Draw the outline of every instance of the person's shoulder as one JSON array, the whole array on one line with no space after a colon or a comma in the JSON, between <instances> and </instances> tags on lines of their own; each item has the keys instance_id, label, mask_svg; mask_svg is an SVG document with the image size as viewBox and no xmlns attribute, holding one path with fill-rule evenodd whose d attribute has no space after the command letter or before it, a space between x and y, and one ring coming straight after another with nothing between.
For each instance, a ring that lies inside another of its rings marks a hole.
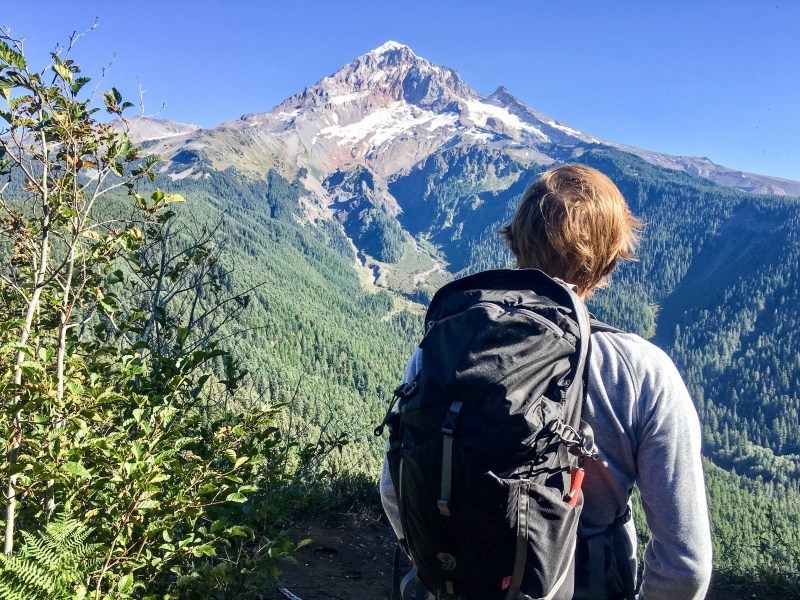
<instances>
[{"instance_id":1,"label":"person's shoulder","mask_svg":"<svg viewBox=\"0 0 800 600\"><path fill-rule=\"evenodd\" d=\"M644 369L662 366L674 367L672 360L663 350L651 342L636 334L617 330L601 330L592 333L592 348L606 354L616 354L637 371Z\"/></svg>"},{"instance_id":2,"label":"person's shoulder","mask_svg":"<svg viewBox=\"0 0 800 600\"><path fill-rule=\"evenodd\" d=\"M602 373L619 373L619 369L624 369L632 382L637 406L638 422L643 423L664 421L666 415L685 420L691 418L693 424L697 419L696 410L681 375L671 358L659 347L635 334L619 332L599 332L592 335L592 351L600 354L598 358Z\"/></svg>"},{"instance_id":3,"label":"person's shoulder","mask_svg":"<svg viewBox=\"0 0 800 600\"><path fill-rule=\"evenodd\" d=\"M632 384L637 396L645 395L649 398L654 399L666 393L673 394L685 389L685 384L675 364L665 351L649 341L635 334L615 331L611 332L602 331L592 334L592 359L600 367L601 373L625 373Z\"/></svg>"}]
</instances>

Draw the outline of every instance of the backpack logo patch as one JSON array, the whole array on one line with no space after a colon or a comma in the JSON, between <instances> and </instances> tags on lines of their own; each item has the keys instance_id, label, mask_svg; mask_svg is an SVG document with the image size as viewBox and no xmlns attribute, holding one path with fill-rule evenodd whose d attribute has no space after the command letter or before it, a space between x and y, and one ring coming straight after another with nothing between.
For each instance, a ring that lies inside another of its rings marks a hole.
<instances>
[{"instance_id":1,"label":"backpack logo patch","mask_svg":"<svg viewBox=\"0 0 800 600\"><path fill-rule=\"evenodd\" d=\"M453 555L446 553L442 552L437 555L437 559L440 561L441 569L447 572L455 570L457 563L456 559Z\"/></svg>"}]
</instances>

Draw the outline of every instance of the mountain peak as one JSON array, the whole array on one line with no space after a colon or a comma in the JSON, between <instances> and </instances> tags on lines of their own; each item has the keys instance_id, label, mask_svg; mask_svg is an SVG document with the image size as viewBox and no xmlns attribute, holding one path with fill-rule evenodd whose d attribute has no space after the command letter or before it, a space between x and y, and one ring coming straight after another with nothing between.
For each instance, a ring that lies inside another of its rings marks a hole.
<instances>
[{"instance_id":1,"label":"mountain peak","mask_svg":"<svg viewBox=\"0 0 800 600\"><path fill-rule=\"evenodd\" d=\"M455 107L459 100L477 98L481 96L464 83L456 71L447 67L436 65L417 55L406 45L391 40L360 56L331 75L322 79L302 93L290 98L275 109L288 113L303 106L333 105L338 111L341 106L351 107L343 110L349 112L354 104L361 106L363 110L371 111L370 107L385 107L394 102L403 102L437 112ZM346 121L355 116L339 114L338 118Z\"/></svg>"},{"instance_id":2,"label":"mountain peak","mask_svg":"<svg viewBox=\"0 0 800 600\"><path fill-rule=\"evenodd\" d=\"M377 48L372 50L367 54L376 55L381 55L392 51L403 50L407 51L413 55L414 54L410 47L392 40L390 40L385 43Z\"/></svg>"}]
</instances>

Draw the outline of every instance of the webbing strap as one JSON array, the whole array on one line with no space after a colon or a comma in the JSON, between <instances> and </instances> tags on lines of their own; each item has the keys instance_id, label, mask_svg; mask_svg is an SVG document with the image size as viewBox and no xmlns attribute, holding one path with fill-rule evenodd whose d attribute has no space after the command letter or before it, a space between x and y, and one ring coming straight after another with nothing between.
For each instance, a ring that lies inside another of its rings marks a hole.
<instances>
[{"instance_id":1,"label":"webbing strap","mask_svg":"<svg viewBox=\"0 0 800 600\"><path fill-rule=\"evenodd\" d=\"M606 549L608 546L607 538L603 535L598 535L592 537L587 540L588 553L589 557L589 577L588 586L589 598L602 598L606 597Z\"/></svg>"},{"instance_id":2,"label":"webbing strap","mask_svg":"<svg viewBox=\"0 0 800 600\"><path fill-rule=\"evenodd\" d=\"M401 547L399 543L396 546L393 562L392 579L392 585L391 600L402 600L403 592L403 584L400 577L400 559Z\"/></svg>"},{"instance_id":3,"label":"webbing strap","mask_svg":"<svg viewBox=\"0 0 800 600\"><path fill-rule=\"evenodd\" d=\"M634 599L636 595L636 579L630 563L630 558L628 550L628 545L629 539L626 531L623 525L631 518L630 511L630 506L628 506L626 513L615 521L616 528L614 530L612 541L612 548L615 555L618 570L627 599Z\"/></svg>"},{"instance_id":4,"label":"webbing strap","mask_svg":"<svg viewBox=\"0 0 800 600\"><path fill-rule=\"evenodd\" d=\"M416 579L416 569L412 568L402 579L400 582L399 589L401 600L405 595L405 591L409 583Z\"/></svg>"},{"instance_id":5,"label":"webbing strap","mask_svg":"<svg viewBox=\"0 0 800 600\"><path fill-rule=\"evenodd\" d=\"M617 564L619 565L620 576L623 582L625 588L626 600L632 600L636 598L636 584L630 562L630 558L615 538L613 546L616 557Z\"/></svg>"},{"instance_id":6,"label":"webbing strap","mask_svg":"<svg viewBox=\"0 0 800 600\"><path fill-rule=\"evenodd\" d=\"M449 517L451 513L450 510L450 503L452 491L452 470L453 448L453 436L455 429L456 421L463 404L461 401L454 401L450 406L444 423L442 428L443 442L441 483L440 498L437 503L439 513L443 516Z\"/></svg>"},{"instance_id":7,"label":"webbing strap","mask_svg":"<svg viewBox=\"0 0 800 600\"><path fill-rule=\"evenodd\" d=\"M608 598L633 600L636 596L636 585L635 574L630 563L631 541L624 525L632 518L629 504L625 512L604 529L593 535L581 538L586 547L587 580L582 584L586 586L588 598Z\"/></svg>"},{"instance_id":8,"label":"webbing strap","mask_svg":"<svg viewBox=\"0 0 800 600\"><path fill-rule=\"evenodd\" d=\"M527 492L527 482L522 480L517 488L518 494L517 537L516 554L511 583L505 600L516 600L523 580L527 558L527 520L529 495Z\"/></svg>"},{"instance_id":9,"label":"webbing strap","mask_svg":"<svg viewBox=\"0 0 800 600\"><path fill-rule=\"evenodd\" d=\"M562 477L562 496L566 499L571 489L571 482L572 478L571 469L571 463L569 449L566 445L561 445L558 447L559 463L559 468L561 469Z\"/></svg>"},{"instance_id":10,"label":"webbing strap","mask_svg":"<svg viewBox=\"0 0 800 600\"><path fill-rule=\"evenodd\" d=\"M591 332L596 332L624 333L624 331L612 326L598 320L589 312Z\"/></svg>"},{"instance_id":11,"label":"webbing strap","mask_svg":"<svg viewBox=\"0 0 800 600\"><path fill-rule=\"evenodd\" d=\"M440 515L449 517L451 515L449 505L451 497L452 485L452 460L453 438L451 434L445 434L443 440L442 468L440 498L437 503Z\"/></svg>"}]
</instances>

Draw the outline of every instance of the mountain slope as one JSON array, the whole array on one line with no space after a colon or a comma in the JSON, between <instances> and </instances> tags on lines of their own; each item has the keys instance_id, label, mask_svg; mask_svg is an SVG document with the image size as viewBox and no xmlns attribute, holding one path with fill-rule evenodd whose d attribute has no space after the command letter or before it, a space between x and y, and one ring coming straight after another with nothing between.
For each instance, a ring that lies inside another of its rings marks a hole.
<instances>
[{"instance_id":1,"label":"mountain slope","mask_svg":"<svg viewBox=\"0 0 800 600\"><path fill-rule=\"evenodd\" d=\"M605 321L652 338L675 359L699 408L709 469L709 489L717 566L739 574L785 568L787 554L760 552L757 540L782 538L795 544L800 503L800 435L798 425L800 378L800 284L800 202L790 198L758 195L712 183L711 179L732 174L701 159L681 159L601 141L533 111L502 88L485 97L470 89L453 70L431 64L401 45L391 43L361 57L267 113L252 114L212 130L179 132L148 143L168 157L159 183L196 200L191 214L223 219L239 287L258 284L242 331L232 332L254 375L257 397L288 401L301 420L323 432L347 431L358 463L341 469L377 469L383 445L370 434L420 334L422 307L435 289L455 275L509 264L511 256L495 232L510 216L524 188L549 166L565 161L585 163L609 174L647 226L636 263L624 265L614 276L613 285L592 298L591 309ZM741 176L734 182L750 191L769 181Z\"/></svg>"}]
</instances>

